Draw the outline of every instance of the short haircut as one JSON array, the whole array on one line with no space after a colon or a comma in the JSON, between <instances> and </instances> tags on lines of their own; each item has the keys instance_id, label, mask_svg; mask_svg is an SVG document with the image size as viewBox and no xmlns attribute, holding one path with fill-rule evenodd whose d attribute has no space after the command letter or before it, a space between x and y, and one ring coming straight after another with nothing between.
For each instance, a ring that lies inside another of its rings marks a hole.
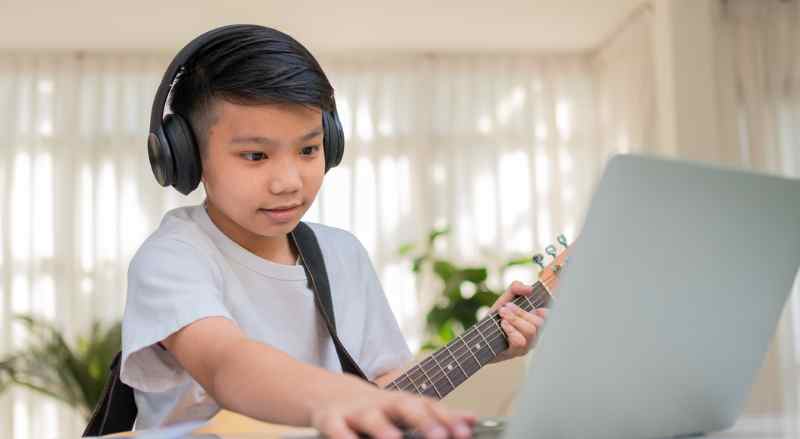
<instances>
[{"instance_id":1,"label":"short haircut","mask_svg":"<svg viewBox=\"0 0 800 439\"><path fill-rule=\"evenodd\" d=\"M184 118L190 124L202 157L207 154L209 130L216 121L213 105L220 99L240 105L256 105L286 103L312 106L324 111L334 111L333 88L318 62L305 47L289 35L271 28L254 25L245 25L212 40L195 52L183 67L172 89L169 104L170 110Z\"/></svg>"}]
</instances>

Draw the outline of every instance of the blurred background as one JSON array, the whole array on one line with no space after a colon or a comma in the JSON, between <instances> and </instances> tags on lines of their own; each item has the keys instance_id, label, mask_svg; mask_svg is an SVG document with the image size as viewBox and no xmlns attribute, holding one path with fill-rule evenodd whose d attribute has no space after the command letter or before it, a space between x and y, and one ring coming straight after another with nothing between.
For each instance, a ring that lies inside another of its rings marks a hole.
<instances>
[{"instance_id":1,"label":"blurred background","mask_svg":"<svg viewBox=\"0 0 800 439\"><path fill-rule=\"evenodd\" d=\"M486 293L499 293L514 279L533 283L538 271L526 260L563 234L576 238L594 185L611 153L638 153L698 160L800 178L800 8L798 0L514 0L499 2L460 0L385 2L348 0L326 3L305 0L216 2L207 0L155 2L1 0L0 15L0 361L0 435L19 439L77 437L85 423L80 403L96 392L108 353L117 349L114 324L121 317L125 299L127 266L134 252L169 208L202 202L202 186L187 198L154 182L146 155L147 124L155 88L172 56L193 37L218 25L247 22L275 27L294 36L315 54L333 83L347 140L343 163L328 174L321 192L305 219L351 230L367 247L394 311L412 349L441 344L470 321L448 314L462 298L478 316L485 311ZM797 412L800 363L800 300L794 291L745 410L749 413ZM742 270L750 259L770 256L744 254ZM32 370L49 360L55 367ZM48 396L37 386L60 391ZM625 251L625 242L608 253ZM67 370L86 364L85 372Z\"/></svg>"}]
</instances>

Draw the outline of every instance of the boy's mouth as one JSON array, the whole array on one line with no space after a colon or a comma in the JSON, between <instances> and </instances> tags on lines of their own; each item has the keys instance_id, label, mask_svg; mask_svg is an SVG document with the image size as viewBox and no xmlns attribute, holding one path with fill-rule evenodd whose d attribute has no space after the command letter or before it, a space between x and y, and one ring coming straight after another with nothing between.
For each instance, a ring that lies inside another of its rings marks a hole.
<instances>
[{"instance_id":1,"label":"boy's mouth","mask_svg":"<svg viewBox=\"0 0 800 439\"><path fill-rule=\"evenodd\" d=\"M289 211L301 206L302 203L296 203L298 204L285 205L267 209L261 208L260 211L281 212Z\"/></svg>"},{"instance_id":2,"label":"boy's mouth","mask_svg":"<svg viewBox=\"0 0 800 439\"><path fill-rule=\"evenodd\" d=\"M295 204L289 205L279 206L275 208L267 209L262 208L258 209L259 212L267 215L272 221L280 223L285 223L293 220L302 204Z\"/></svg>"}]
</instances>

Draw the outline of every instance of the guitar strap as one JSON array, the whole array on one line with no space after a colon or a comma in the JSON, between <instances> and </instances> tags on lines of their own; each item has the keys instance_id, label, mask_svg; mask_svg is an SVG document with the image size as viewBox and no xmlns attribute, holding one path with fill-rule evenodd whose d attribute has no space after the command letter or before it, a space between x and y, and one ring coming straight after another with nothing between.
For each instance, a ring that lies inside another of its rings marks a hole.
<instances>
[{"instance_id":1,"label":"guitar strap","mask_svg":"<svg viewBox=\"0 0 800 439\"><path fill-rule=\"evenodd\" d=\"M369 380L350 355L338 337L335 324L335 318L327 272L321 250L313 232L307 224L300 222L290 235L298 251L302 265L305 269L309 284L314 293L315 302L319 311L325 322L334 343L343 371L357 376L369 382Z\"/></svg>"},{"instance_id":2,"label":"guitar strap","mask_svg":"<svg viewBox=\"0 0 800 439\"><path fill-rule=\"evenodd\" d=\"M350 355L339 339L336 331L330 286L321 250L312 229L302 221L289 235L300 256L301 262L306 272L309 284L314 293L315 303L332 337L343 371L357 376L369 382L369 380ZM121 352L117 352L110 366L110 373L100 399L94 409L82 436L99 436L132 430L138 411L134 398L134 393L132 388L120 380Z\"/></svg>"}]
</instances>

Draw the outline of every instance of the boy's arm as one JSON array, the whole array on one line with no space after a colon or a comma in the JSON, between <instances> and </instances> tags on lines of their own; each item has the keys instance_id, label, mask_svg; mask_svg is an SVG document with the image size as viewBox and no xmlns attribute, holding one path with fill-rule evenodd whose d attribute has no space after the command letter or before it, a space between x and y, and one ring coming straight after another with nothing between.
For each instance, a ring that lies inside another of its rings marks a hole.
<instances>
[{"instance_id":1,"label":"boy's arm","mask_svg":"<svg viewBox=\"0 0 800 439\"><path fill-rule=\"evenodd\" d=\"M399 422L421 431L431 438L445 438L448 431L457 437L467 437L469 432L466 426L474 423L474 416L457 413L431 399L400 392L385 391L347 374L334 373L296 360L281 351L248 339L232 321L222 317L210 317L193 322L164 339L163 343L187 372L224 408L264 421L282 424L305 426L311 425L332 438L356 438L354 432L364 432L376 437L399 437L399 431L392 423Z\"/></svg>"}]
</instances>

